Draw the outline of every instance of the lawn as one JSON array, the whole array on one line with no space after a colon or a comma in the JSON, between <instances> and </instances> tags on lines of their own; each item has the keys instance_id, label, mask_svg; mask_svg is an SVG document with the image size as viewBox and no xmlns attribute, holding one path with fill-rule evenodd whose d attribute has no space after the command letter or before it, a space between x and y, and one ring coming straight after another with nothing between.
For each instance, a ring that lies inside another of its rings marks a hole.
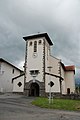
<instances>
[{"instance_id":1,"label":"lawn","mask_svg":"<svg viewBox=\"0 0 80 120\"><path fill-rule=\"evenodd\" d=\"M63 110L76 111L80 111L80 100L76 100L64 99L53 99L53 103L49 104L49 102L48 98L39 97L35 99L32 103L34 105L44 108L56 109Z\"/></svg>"}]
</instances>

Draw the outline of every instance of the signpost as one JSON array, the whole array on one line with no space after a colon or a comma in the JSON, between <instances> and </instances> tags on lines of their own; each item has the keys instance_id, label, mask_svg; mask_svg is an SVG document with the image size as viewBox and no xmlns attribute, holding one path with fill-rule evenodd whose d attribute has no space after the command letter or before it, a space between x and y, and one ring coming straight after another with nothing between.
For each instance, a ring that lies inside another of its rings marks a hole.
<instances>
[{"instance_id":1,"label":"signpost","mask_svg":"<svg viewBox=\"0 0 80 120\"><path fill-rule=\"evenodd\" d=\"M49 94L49 105L51 102L51 87L55 84L51 81L50 76L50 75L49 76L50 83L47 84L50 85ZM48 69L49 67L49 75L50 73L51 72L51 68L52 68L51 66L47 67Z\"/></svg>"},{"instance_id":2,"label":"signpost","mask_svg":"<svg viewBox=\"0 0 80 120\"><path fill-rule=\"evenodd\" d=\"M51 97L53 99L51 95L51 88L54 84L51 80L50 83L47 84L50 85L49 96L49 105L51 102ZM53 101L53 100L52 99L52 101Z\"/></svg>"}]
</instances>

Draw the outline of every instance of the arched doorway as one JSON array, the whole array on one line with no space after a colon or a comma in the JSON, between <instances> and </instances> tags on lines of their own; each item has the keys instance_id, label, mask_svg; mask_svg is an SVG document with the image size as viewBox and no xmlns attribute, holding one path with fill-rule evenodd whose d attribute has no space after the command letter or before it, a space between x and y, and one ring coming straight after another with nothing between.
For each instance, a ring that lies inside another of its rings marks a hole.
<instances>
[{"instance_id":1,"label":"arched doorway","mask_svg":"<svg viewBox=\"0 0 80 120\"><path fill-rule=\"evenodd\" d=\"M32 83L30 87L30 94L28 95L33 96L39 96L39 85L36 83Z\"/></svg>"},{"instance_id":2,"label":"arched doorway","mask_svg":"<svg viewBox=\"0 0 80 120\"><path fill-rule=\"evenodd\" d=\"M67 88L67 93L69 96L70 92L70 88Z\"/></svg>"}]
</instances>

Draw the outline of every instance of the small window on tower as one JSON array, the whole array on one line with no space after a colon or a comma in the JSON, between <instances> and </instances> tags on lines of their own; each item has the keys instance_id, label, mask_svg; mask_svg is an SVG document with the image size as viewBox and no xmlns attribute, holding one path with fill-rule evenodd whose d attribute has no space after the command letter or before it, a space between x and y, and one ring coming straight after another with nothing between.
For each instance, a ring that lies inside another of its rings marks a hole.
<instances>
[{"instance_id":1,"label":"small window on tower","mask_svg":"<svg viewBox=\"0 0 80 120\"><path fill-rule=\"evenodd\" d=\"M34 41L34 52L37 52L37 41Z\"/></svg>"},{"instance_id":2,"label":"small window on tower","mask_svg":"<svg viewBox=\"0 0 80 120\"><path fill-rule=\"evenodd\" d=\"M32 46L32 40L29 44L29 46Z\"/></svg>"},{"instance_id":3,"label":"small window on tower","mask_svg":"<svg viewBox=\"0 0 80 120\"><path fill-rule=\"evenodd\" d=\"M41 44L42 41L40 39L38 44Z\"/></svg>"}]
</instances>

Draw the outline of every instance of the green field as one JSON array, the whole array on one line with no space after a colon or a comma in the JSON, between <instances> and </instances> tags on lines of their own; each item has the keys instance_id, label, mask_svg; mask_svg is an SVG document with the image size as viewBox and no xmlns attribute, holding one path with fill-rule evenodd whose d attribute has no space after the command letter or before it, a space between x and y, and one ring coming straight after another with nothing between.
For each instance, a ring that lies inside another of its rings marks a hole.
<instances>
[{"instance_id":1,"label":"green field","mask_svg":"<svg viewBox=\"0 0 80 120\"><path fill-rule=\"evenodd\" d=\"M80 100L76 100L62 99L53 99L53 103L49 104L49 102L48 98L39 97L35 99L32 103L34 105L44 108L56 109L63 110L76 111L80 111Z\"/></svg>"}]
</instances>

